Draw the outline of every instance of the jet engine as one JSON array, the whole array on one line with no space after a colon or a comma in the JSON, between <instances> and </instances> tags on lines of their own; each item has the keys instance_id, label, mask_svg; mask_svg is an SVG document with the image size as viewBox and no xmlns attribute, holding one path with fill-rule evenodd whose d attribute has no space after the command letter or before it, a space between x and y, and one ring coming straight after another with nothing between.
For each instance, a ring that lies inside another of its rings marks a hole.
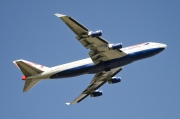
<instances>
[{"instance_id":1,"label":"jet engine","mask_svg":"<svg viewBox=\"0 0 180 119\"><path fill-rule=\"evenodd\" d=\"M95 97L102 96L103 93L101 89L101 91L97 90L91 94L90 95L91 97Z\"/></svg>"},{"instance_id":2,"label":"jet engine","mask_svg":"<svg viewBox=\"0 0 180 119\"><path fill-rule=\"evenodd\" d=\"M118 43L116 44L110 44L108 45L109 49L115 50L116 49L121 49L122 47L122 43Z\"/></svg>"},{"instance_id":3,"label":"jet engine","mask_svg":"<svg viewBox=\"0 0 180 119\"><path fill-rule=\"evenodd\" d=\"M108 79L108 83L111 84L117 83L121 82L121 77L112 77L109 81Z\"/></svg>"},{"instance_id":4,"label":"jet engine","mask_svg":"<svg viewBox=\"0 0 180 119\"><path fill-rule=\"evenodd\" d=\"M94 32L93 31L89 31L88 33L88 37L97 37L102 36L102 30L98 30Z\"/></svg>"}]
</instances>

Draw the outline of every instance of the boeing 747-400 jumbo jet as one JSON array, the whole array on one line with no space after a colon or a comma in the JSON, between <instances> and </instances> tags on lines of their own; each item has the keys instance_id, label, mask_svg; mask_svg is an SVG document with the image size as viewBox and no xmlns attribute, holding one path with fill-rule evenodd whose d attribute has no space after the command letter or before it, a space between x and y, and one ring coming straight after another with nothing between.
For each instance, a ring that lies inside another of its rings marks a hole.
<instances>
[{"instance_id":1,"label":"boeing 747-400 jumbo jet","mask_svg":"<svg viewBox=\"0 0 180 119\"><path fill-rule=\"evenodd\" d=\"M20 59L20 60L13 61L16 66L21 70L23 74L22 78L25 82L23 92L26 92L32 88L36 84L43 79L50 79L65 78L77 76L87 74L95 74L95 75L89 85L76 99L69 103L65 103L68 105L78 103L85 99L89 95L92 97L97 97L103 95L102 91L98 90L97 89L107 82L110 84L114 84L121 81L121 77L115 77L115 75L121 71L122 67L135 61L150 57L155 55L159 53L165 49L167 45L161 43L149 42L122 48L122 43L112 44L102 38L102 31L100 30L94 31L96 32L91 31L71 17L66 15L58 14L54 14L59 18L76 34L76 38L85 48L90 50L88 54L89 54L90 58L84 59L61 65L50 68L24 60Z\"/></svg>"}]
</instances>

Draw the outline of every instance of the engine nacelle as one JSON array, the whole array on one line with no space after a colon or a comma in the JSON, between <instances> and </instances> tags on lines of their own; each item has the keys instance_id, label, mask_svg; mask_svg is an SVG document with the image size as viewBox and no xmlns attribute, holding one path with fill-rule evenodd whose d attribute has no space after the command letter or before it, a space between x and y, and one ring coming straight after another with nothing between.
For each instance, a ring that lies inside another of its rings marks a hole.
<instances>
[{"instance_id":1,"label":"engine nacelle","mask_svg":"<svg viewBox=\"0 0 180 119\"><path fill-rule=\"evenodd\" d=\"M92 31L88 32L88 37L97 37L102 36L102 30L98 30L94 32Z\"/></svg>"},{"instance_id":2,"label":"engine nacelle","mask_svg":"<svg viewBox=\"0 0 180 119\"><path fill-rule=\"evenodd\" d=\"M110 84L118 83L121 82L121 77L113 77L107 82Z\"/></svg>"},{"instance_id":3,"label":"engine nacelle","mask_svg":"<svg viewBox=\"0 0 180 119\"><path fill-rule=\"evenodd\" d=\"M101 91L97 90L91 94L90 95L91 97L95 97L102 96L103 93L101 89Z\"/></svg>"},{"instance_id":4,"label":"engine nacelle","mask_svg":"<svg viewBox=\"0 0 180 119\"><path fill-rule=\"evenodd\" d=\"M119 43L115 44L110 44L108 45L109 49L113 49L113 50L117 49L121 49L122 47L122 43Z\"/></svg>"}]
</instances>

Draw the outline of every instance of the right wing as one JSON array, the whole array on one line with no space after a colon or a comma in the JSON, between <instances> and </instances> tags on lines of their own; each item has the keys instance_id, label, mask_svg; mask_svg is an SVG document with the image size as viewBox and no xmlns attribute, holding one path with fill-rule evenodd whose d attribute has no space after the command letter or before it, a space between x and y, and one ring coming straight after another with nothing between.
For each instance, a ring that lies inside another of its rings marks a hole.
<instances>
[{"instance_id":1,"label":"right wing","mask_svg":"<svg viewBox=\"0 0 180 119\"><path fill-rule=\"evenodd\" d=\"M71 17L70 17L66 15L56 13L55 15L63 20L68 27L77 35L82 35L88 32L88 29L84 26L79 23Z\"/></svg>"},{"instance_id":2,"label":"right wing","mask_svg":"<svg viewBox=\"0 0 180 119\"><path fill-rule=\"evenodd\" d=\"M65 103L68 105L69 105L73 104L78 103L84 99L89 95L95 91L104 84L112 77L116 75L116 74L122 70L122 68L116 68L114 69L110 70L112 71L103 72L105 71L96 74L88 87L79 95L76 99L69 103Z\"/></svg>"},{"instance_id":3,"label":"right wing","mask_svg":"<svg viewBox=\"0 0 180 119\"><path fill-rule=\"evenodd\" d=\"M58 14L54 14L58 17L76 34L77 35L76 38L84 47L91 50L89 53L89 55L94 63L94 64L98 64L98 63L114 59L122 57L126 55L126 53L118 49L112 50L109 49L109 47L110 43L109 43L101 37L88 37L87 35L90 30L89 30L81 24L71 17L66 15Z\"/></svg>"}]
</instances>

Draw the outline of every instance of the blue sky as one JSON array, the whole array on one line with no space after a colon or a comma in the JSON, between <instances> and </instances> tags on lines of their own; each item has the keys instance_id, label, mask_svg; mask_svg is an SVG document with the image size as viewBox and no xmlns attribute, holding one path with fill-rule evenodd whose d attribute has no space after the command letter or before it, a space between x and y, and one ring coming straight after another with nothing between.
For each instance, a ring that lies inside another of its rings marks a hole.
<instances>
[{"instance_id":1,"label":"blue sky","mask_svg":"<svg viewBox=\"0 0 180 119\"><path fill-rule=\"evenodd\" d=\"M1 78L0 81L0 119L10 119L14 118L21 119L37 119L76 118L83 118L90 119L94 118L103 119L115 118L128 119L157 119L161 118L166 119L180 119L180 81L179 77L180 55L179 51L180 25L180 0L118 0L114 1L110 0L102 1L93 0L89 1L79 0L74 1L66 0L56 0L46 1L42 0L34 1L29 1L19 0L13 1L1 0L0 3L0 35ZM96 98L87 97L85 100L78 104L70 106L65 105L66 102L71 101L81 93L87 86L94 75L85 75L71 78L55 80L48 80L42 81L27 93L22 93L24 83L21 79L22 73L12 64L12 60L23 59L44 65L49 67L81 59L88 57L88 52L75 38L75 34L59 19L53 14L60 13L70 15L91 30L103 30L103 38L113 43L123 42L123 47L148 41L164 43L169 47L161 53L151 58L139 61L123 67L122 72L116 75L122 77L122 83L111 85L106 84L100 88L104 92L103 96Z\"/></svg>"}]
</instances>

